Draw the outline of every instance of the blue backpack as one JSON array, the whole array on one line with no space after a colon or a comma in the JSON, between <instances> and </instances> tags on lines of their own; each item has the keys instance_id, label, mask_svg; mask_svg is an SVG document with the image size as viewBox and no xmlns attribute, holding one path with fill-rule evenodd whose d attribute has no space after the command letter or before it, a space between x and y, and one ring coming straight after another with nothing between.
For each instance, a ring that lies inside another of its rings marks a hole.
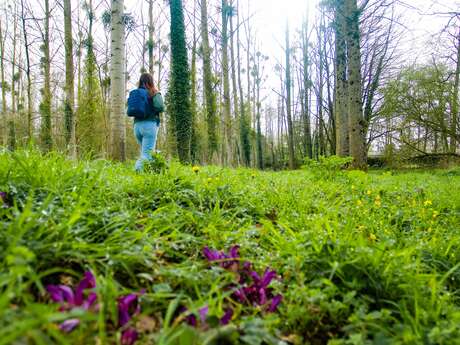
<instances>
[{"instance_id":1,"label":"blue backpack","mask_svg":"<svg viewBox=\"0 0 460 345\"><path fill-rule=\"evenodd\" d=\"M142 88L138 88L130 91L128 99L127 115L134 118L139 119L143 119L149 116L148 90Z\"/></svg>"}]
</instances>

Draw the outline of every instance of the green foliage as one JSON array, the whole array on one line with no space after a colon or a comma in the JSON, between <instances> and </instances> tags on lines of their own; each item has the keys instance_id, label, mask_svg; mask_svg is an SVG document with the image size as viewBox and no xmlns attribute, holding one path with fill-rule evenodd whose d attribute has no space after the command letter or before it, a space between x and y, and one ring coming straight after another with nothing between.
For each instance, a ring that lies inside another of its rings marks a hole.
<instances>
[{"instance_id":1,"label":"green foliage","mask_svg":"<svg viewBox=\"0 0 460 345\"><path fill-rule=\"evenodd\" d=\"M0 210L0 344L49 344L54 343L83 344L94 341L108 345L120 340L112 324L104 324L104 315L116 315L116 298L120 295L145 289L141 299L142 312L135 321L140 330L139 344L408 344L457 344L459 339L460 241L460 194L452 191L460 182L459 170L409 173L345 171L331 176L316 173L314 169L272 173L243 169L234 170L202 166L198 172L174 162L160 174L135 174L131 162L126 166L105 161L71 161L56 153L44 155L29 150L12 153L0 152L0 191L7 193L6 206ZM221 316L230 292L223 288L235 279L233 273L209 266L202 256L202 247L226 249L235 244L239 244L242 260L252 262L258 270L268 266L280 273L280 280L272 283L272 288L285 296L278 313L266 314L250 306L239 305L229 326L192 329L182 322L178 310L182 306L194 311L208 304L210 316ZM83 322L76 330L66 335L56 325L71 315L58 312L45 293L45 285L78 280L87 268L96 274L98 294L103 302L99 314L74 311ZM322 163L338 172L342 164L335 158Z\"/></svg>"},{"instance_id":2,"label":"green foliage","mask_svg":"<svg viewBox=\"0 0 460 345\"><path fill-rule=\"evenodd\" d=\"M144 170L147 172L158 173L162 173L169 169L169 165L165 157L161 153L157 152L152 152L151 157L152 155L152 160L147 162L144 166Z\"/></svg>"},{"instance_id":3,"label":"green foliage","mask_svg":"<svg viewBox=\"0 0 460 345\"><path fill-rule=\"evenodd\" d=\"M324 177L329 178L336 176L339 172L347 168L352 161L353 161L353 157L341 157L334 155L326 157L327 156L320 156L318 160L307 158L309 157L304 158L304 164L302 168L312 171L315 175Z\"/></svg>"},{"instance_id":4,"label":"green foliage","mask_svg":"<svg viewBox=\"0 0 460 345\"><path fill-rule=\"evenodd\" d=\"M395 79L389 82L383 90L384 99L381 114L389 119L398 118L398 129L402 145L396 154L402 158L406 158L421 152L448 152L448 137L452 137L450 108L452 101L453 82L448 78L452 73L447 66L439 65L425 65L403 69ZM418 136L410 130L414 125L418 127ZM430 143L439 141L439 143L433 144Z\"/></svg>"}]
</instances>

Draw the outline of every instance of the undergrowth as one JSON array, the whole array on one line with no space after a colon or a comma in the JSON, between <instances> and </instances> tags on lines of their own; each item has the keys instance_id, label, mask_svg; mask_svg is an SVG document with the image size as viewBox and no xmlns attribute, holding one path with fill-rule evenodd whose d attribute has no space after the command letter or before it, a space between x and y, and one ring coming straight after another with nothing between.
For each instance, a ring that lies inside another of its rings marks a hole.
<instances>
[{"instance_id":1,"label":"undergrowth","mask_svg":"<svg viewBox=\"0 0 460 345\"><path fill-rule=\"evenodd\" d=\"M116 343L120 341L120 329L116 327L118 298L129 293L138 293L141 311L133 317L132 324L139 334L138 344L460 344L460 177L455 171L365 173L341 170L320 174L311 169L277 173L213 167L187 167L174 163L151 168L157 173L136 174L130 165L114 164L103 160L75 162L54 153L44 155L31 151L0 154L0 241L0 344L65 344ZM269 287L284 297L276 312L268 313L259 307L235 303L228 287L234 284L236 273L218 266L210 266L203 254L203 247L226 251L238 245L241 260L250 262L259 273L268 267L279 274ZM76 285L86 270L94 273L99 304L96 313L76 308L62 313L51 299L45 287L50 284ZM197 313L204 306L210 308L205 322L195 328L188 325L181 310ZM63 333L58 325L71 317L80 319L80 325L70 333ZM231 321L223 327L218 322L229 303L234 310Z\"/></svg>"}]
</instances>

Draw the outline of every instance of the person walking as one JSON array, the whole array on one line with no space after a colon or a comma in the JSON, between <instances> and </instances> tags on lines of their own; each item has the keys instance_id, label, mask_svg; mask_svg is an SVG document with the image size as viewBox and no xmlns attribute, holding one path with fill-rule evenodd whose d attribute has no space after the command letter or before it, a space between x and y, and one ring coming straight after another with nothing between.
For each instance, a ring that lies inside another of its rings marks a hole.
<instances>
[{"instance_id":1,"label":"person walking","mask_svg":"<svg viewBox=\"0 0 460 345\"><path fill-rule=\"evenodd\" d=\"M155 149L156 145L158 131L160 124L160 115L164 110L164 102L161 94L154 84L152 75L148 73L143 73L140 77L137 89L131 91L129 95L127 112L128 116L134 117L134 132L136 139L140 146L140 156L135 165L135 170L139 172L143 171L145 161L152 160L152 154Z\"/></svg>"}]
</instances>

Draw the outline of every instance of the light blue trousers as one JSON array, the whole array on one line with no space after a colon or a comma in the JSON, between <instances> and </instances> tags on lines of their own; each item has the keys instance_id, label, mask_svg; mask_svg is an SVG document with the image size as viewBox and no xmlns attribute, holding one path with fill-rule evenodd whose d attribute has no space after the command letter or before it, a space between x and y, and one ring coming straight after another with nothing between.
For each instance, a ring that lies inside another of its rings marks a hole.
<instances>
[{"instance_id":1,"label":"light blue trousers","mask_svg":"<svg viewBox=\"0 0 460 345\"><path fill-rule=\"evenodd\" d=\"M139 121L134 124L134 133L137 140L140 146L140 158L136 161L135 166L135 171L143 171L143 162L146 160L150 160L152 159L151 155L155 149L157 137L157 134L159 126L158 122L146 120L147 121Z\"/></svg>"}]
</instances>

